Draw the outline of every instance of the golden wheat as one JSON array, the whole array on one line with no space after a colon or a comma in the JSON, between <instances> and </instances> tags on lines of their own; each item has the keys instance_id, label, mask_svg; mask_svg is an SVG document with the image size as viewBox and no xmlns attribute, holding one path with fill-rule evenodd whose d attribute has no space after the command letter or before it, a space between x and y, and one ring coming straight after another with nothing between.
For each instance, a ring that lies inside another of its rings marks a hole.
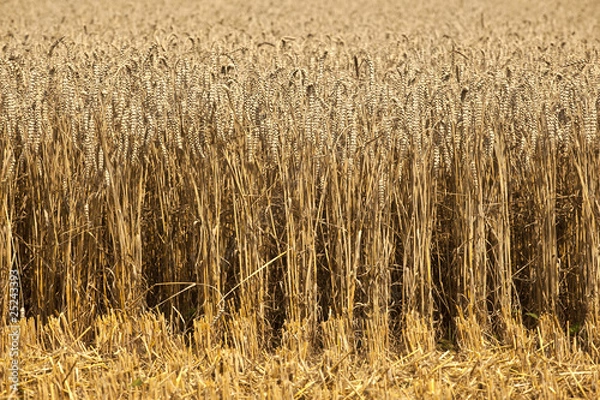
<instances>
[{"instance_id":1,"label":"golden wheat","mask_svg":"<svg viewBox=\"0 0 600 400\"><path fill-rule=\"evenodd\" d=\"M19 303L28 318L21 320L23 358L21 386L25 397L71 396L231 397L266 397L367 397L389 392L391 397L595 397L600 357L600 184L598 30L593 21L599 7L550 8L530 19L516 1L499 7L479 2L475 11L452 1L442 7L406 7L400 14L393 2L377 1L377 7L354 4L302 7L293 2L219 5L214 15L199 4L166 9L157 4L143 12L135 1L120 12L85 2L71 9L65 4L32 6L12 0L0 7L0 87L0 282L5 289L0 308L9 310L9 274L18 270L21 285ZM10 330L11 326L3 317L0 327Z\"/></svg>"}]
</instances>

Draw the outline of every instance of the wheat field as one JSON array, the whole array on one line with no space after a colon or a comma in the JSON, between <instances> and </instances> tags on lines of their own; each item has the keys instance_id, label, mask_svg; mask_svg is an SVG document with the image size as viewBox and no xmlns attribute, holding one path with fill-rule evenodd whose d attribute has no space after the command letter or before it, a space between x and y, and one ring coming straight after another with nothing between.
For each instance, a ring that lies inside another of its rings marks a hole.
<instances>
[{"instance_id":1,"label":"wheat field","mask_svg":"<svg viewBox=\"0 0 600 400\"><path fill-rule=\"evenodd\" d=\"M0 4L0 254L1 398L238 399L387 398L391 399L518 398L599 398L600 388L600 7L593 1L543 3L431 0L419 5L404 1L342 2L191 2L162 0L119 2L6 0Z\"/></svg>"}]
</instances>

